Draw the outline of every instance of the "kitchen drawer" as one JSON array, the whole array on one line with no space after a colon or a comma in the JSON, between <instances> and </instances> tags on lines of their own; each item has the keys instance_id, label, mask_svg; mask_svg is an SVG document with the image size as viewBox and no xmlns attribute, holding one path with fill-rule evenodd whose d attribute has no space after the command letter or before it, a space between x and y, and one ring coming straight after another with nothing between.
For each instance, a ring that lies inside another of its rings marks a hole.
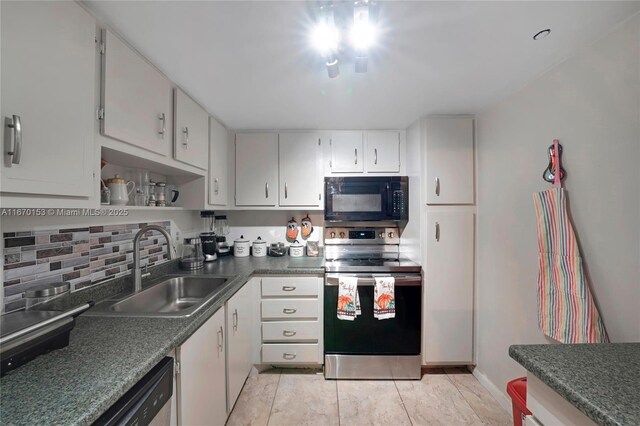
<instances>
[{"instance_id":1,"label":"kitchen drawer","mask_svg":"<svg viewBox=\"0 0 640 426\"><path fill-rule=\"evenodd\" d=\"M299 342L318 341L320 332L320 325L318 321L286 321L282 322L266 322L262 323L262 338L263 342Z\"/></svg>"},{"instance_id":2,"label":"kitchen drawer","mask_svg":"<svg viewBox=\"0 0 640 426\"><path fill-rule=\"evenodd\" d=\"M262 279L262 296L275 296L279 297L288 296L318 296L318 278L314 277L266 277Z\"/></svg>"},{"instance_id":3,"label":"kitchen drawer","mask_svg":"<svg viewBox=\"0 0 640 426\"><path fill-rule=\"evenodd\" d=\"M262 363L283 364L314 363L321 363L320 356L320 349L318 344L262 344Z\"/></svg>"},{"instance_id":4,"label":"kitchen drawer","mask_svg":"<svg viewBox=\"0 0 640 426\"><path fill-rule=\"evenodd\" d=\"M271 299L267 300L262 300L262 320L293 319L317 319L319 312L319 301L316 299Z\"/></svg>"}]
</instances>

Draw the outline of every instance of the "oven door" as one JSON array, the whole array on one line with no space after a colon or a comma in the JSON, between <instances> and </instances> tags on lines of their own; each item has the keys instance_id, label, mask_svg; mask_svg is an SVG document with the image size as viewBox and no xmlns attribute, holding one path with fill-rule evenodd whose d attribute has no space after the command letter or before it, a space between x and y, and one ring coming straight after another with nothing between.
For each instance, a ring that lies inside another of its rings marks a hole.
<instances>
[{"instance_id":1,"label":"oven door","mask_svg":"<svg viewBox=\"0 0 640 426\"><path fill-rule=\"evenodd\" d=\"M408 185L406 177L340 177L338 178L325 178L325 220L332 222L389 221L407 220Z\"/></svg>"},{"instance_id":2,"label":"oven door","mask_svg":"<svg viewBox=\"0 0 640 426\"><path fill-rule=\"evenodd\" d=\"M395 279L395 297L396 313L395 318L379 320L373 316L374 279L372 274L348 274L343 275L358 276L358 290L361 308L361 314L352 321L337 319L338 281L341 274L326 274L324 290L324 349L325 355L335 354L350 355L419 355L421 351L421 323L422 280L420 274L391 274Z\"/></svg>"}]
</instances>

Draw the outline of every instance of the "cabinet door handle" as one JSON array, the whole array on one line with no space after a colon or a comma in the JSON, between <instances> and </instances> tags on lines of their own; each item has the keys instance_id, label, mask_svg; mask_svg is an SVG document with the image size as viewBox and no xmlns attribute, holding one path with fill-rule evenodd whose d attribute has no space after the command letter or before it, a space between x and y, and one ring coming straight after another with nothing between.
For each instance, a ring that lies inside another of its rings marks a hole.
<instances>
[{"instance_id":1,"label":"cabinet door handle","mask_svg":"<svg viewBox=\"0 0 640 426\"><path fill-rule=\"evenodd\" d=\"M283 286L282 289L284 291L293 291L297 288L294 286Z\"/></svg>"},{"instance_id":2,"label":"cabinet door handle","mask_svg":"<svg viewBox=\"0 0 640 426\"><path fill-rule=\"evenodd\" d=\"M218 334L218 351L221 352L222 352L224 344L224 332L222 326L221 326L217 334Z\"/></svg>"},{"instance_id":3,"label":"cabinet door handle","mask_svg":"<svg viewBox=\"0 0 640 426\"><path fill-rule=\"evenodd\" d=\"M283 311L283 313L288 314L293 314L297 312L297 309L293 308L284 308Z\"/></svg>"},{"instance_id":4,"label":"cabinet door handle","mask_svg":"<svg viewBox=\"0 0 640 426\"><path fill-rule=\"evenodd\" d=\"M436 177L435 180L435 192L436 196L440 196L440 181L438 177Z\"/></svg>"},{"instance_id":5,"label":"cabinet door handle","mask_svg":"<svg viewBox=\"0 0 640 426\"><path fill-rule=\"evenodd\" d=\"M294 336L298 333L296 331L290 330L283 330L283 336L290 337Z\"/></svg>"},{"instance_id":6,"label":"cabinet door handle","mask_svg":"<svg viewBox=\"0 0 640 426\"><path fill-rule=\"evenodd\" d=\"M357 148L354 149L355 159L355 163L357 166L358 162L358 152Z\"/></svg>"},{"instance_id":7,"label":"cabinet door handle","mask_svg":"<svg viewBox=\"0 0 640 426\"><path fill-rule=\"evenodd\" d=\"M159 114L158 118L161 122L161 128L158 132L158 134L162 136L162 139L164 139L164 137L166 129L166 120L165 113L160 113L162 114Z\"/></svg>"},{"instance_id":8,"label":"cabinet door handle","mask_svg":"<svg viewBox=\"0 0 640 426\"><path fill-rule=\"evenodd\" d=\"M440 227L439 222L436 222L435 225L435 238L438 243L440 240Z\"/></svg>"},{"instance_id":9,"label":"cabinet door handle","mask_svg":"<svg viewBox=\"0 0 640 426\"><path fill-rule=\"evenodd\" d=\"M283 353L283 359L290 360L291 360L295 359L297 355L294 353Z\"/></svg>"},{"instance_id":10,"label":"cabinet door handle","mask_svg":"<svg viewBox=\"0 0 640 426\"><path fill-rule=\"evenodd\" d=\"M214 190L215 194L219 194L219 180L220 179L216 178L214 180Z\"/></svg>"},{"instance_id":11,"label":"cabinet door handle","mask_svg":"<svg viewBox=\"0 0 640 426\"><path fill-rule=\"evenodd\" d=\"M238 314L237 309L235 309L232 315L233 319L233 328L236 332L237 331L238 325Z\"/></svg>"},{"instance_id":12,"label":"cabinet door handle","mask_svg":"<svg viewBox=\"0 0 640 426\"><path fill-rule=\"evenodd\" d=\"M265 198L269 198L269 185L267 181L265 184Z\"/></svg>"},{"instance_id":13,"label":"cabinet door handle","mask_svg":"<svg viewBox=\"0 0 640 426\"><path fill-rule=\"evenodd\" d=\"M189 131L188 127L185 127L183 131L184 137L185 135L184 139L183 144L182 143L184 149L187 149L189 142Z\"/></svg>"},{"instance_id":14,"label":"cabinet door handle","mask_svg":"<svg viewBox=\"0 0 640 426\"><path fill-rule=\"evenodd\" d=\"M321 199L321 193L319 193L319 197L318 198L320 202Z\"/></svg>"},{"instance_id":15,"label":"cabinet door handle","mask_svg":"<svg viewBox=\"0 0 640 426\"><path fill-rule=\"evenodd\" d=\"M285 183L284 189L285 195L285 199L289 198L288 197L288 186L286 182Z\"/></svg>"},{"instance_id":16,"label":"cabinet door handle","mask_svg":"<svg viewBox=\"0 0 640 426\"><path fill-rule=\"evenodd\" d=\"M12 150L7 152L8 155L12 156L11 163L15 164L19 164L21 159L22 137L22 132L21 121L20 116L16 115L12 115L12 118L6 117L5 121L8 128L13 129L14 137L14 141Z\"/></svg>"},{"instance_id":17,"label":"cabinet door handle","mask_svg":"<svg viewBox=\"0 0 640 426\"><path fill-rule=\"evenodd\" d=\"M374 164L377 165L378 161L378 159L377 148L374 148Z\"/></svg>"}]
</instances>

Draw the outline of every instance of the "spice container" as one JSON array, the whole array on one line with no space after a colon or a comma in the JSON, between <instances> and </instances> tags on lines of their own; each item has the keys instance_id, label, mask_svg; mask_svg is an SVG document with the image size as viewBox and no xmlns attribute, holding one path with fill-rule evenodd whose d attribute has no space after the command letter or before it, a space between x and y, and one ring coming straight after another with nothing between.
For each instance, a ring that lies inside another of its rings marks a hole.
<instances>
[{"instance_id":1,"label":"spice container","mask_svg":"<svg viewBox=\"0 0 640 426\"><path fill-rule=\"evenodd\" d=\"M255 257L265 257L267 254L267 245L266 241L261 240L261 237L259 237L253 242L252 249L252 255Z\"/></svg>"},{"instance_id":2,"label":"spice container","mask_svg":"<svg viewBox=\"0 0 640 426\"><path fill-rule=\"evenodd\" d=\"M294 242L290 245L289 252L291 257L302 257L304 254L304 245L300 244L298 240L294 240Z\"/></svg>"},{"instance_id":3,"label":"spice container","mask_svg":"<svg viewBox=\"0 0 640 426\"><path fill-rule=\"evenodd\" d=\"M243 235L242 234L240 238L235 240L234 243L234 256L237 257L245 257L249 256L250 252L250 244L249 240L245 239Z\"/></svg>"}]
</instances>

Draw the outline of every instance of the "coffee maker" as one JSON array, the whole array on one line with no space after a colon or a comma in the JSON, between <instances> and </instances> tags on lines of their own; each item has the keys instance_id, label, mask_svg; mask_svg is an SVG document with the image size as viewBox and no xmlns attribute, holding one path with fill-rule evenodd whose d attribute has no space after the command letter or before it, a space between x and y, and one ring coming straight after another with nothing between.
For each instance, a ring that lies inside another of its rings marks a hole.
<instances>
[{"instance_id":1,"label":"coffee maker","mask_svg":"<svg viewBox=\"0 0 640 426\"><path fill-rule=\"evenodd\" d=\"M202 247L202 252L204 256L204 261L207 262L215 261L218 257L217 252L217 237L214 231L214 225L215 215L214 211L205 210L200 212L200 216L203 219L205 231L200 233L200 240Z\"/></svg>"}]
</instances>

